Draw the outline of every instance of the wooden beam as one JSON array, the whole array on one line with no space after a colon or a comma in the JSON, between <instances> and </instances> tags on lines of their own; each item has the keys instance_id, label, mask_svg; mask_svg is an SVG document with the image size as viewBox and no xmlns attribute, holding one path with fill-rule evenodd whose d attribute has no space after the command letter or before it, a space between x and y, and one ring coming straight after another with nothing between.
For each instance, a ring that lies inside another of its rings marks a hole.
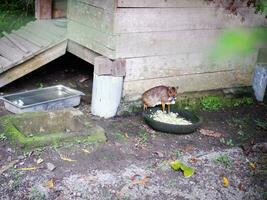
<instances>
[{"instance_id":1,"label":"wooden beam","mask_svg":"<svg viewBox=\"0 0 267 200\"><path fill-rule=\"evenodd\" d=\"M67 51L80 58L93 65L94 65L94 61L96 57L100 56L101 55L97 53L77 43L73 41L69 40L68 42Z\"/></svg>"},{"instance_id":2,"label":"wooden beam","mask_svg":"<svg viewBox=\"0 0 267 200\"><path fill-rule=\"evenodd\" d=\"M106 57L102 56L98 56L100 57L96 57L94 63L94 73L97 75L111 75L112 73L112 61Z\"/></svg>"},{"instance_id":3,"label":"wooden beam","mask_svg":"<svg viewBox=\"0 0 267 200\"><path fill-rule=\"evenodd\" d=\"M0 75L0 88L25 75L41 67L59 57L65 54L67 46L67 41L64 41L54 46L42 53L23 63L15 67L8 70L1 74Z\"/></svg>"},{"instance_id":4,"label":"wooden beam","mask_svg":"<svg viewBox=\"0 0 267 200\"><path fill-rule=\"evenodd\" d=\"M36 0L35 3L35 14L37 19L51 19L52 17L52 0Z\"/></svg>"}]
</instances>

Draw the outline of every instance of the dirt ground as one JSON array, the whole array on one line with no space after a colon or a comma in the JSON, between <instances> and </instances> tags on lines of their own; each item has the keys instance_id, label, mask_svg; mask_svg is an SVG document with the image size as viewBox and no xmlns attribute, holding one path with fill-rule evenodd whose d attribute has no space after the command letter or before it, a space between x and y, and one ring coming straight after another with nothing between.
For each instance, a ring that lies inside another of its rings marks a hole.
<instances>
[{"instance_id":1,"label":"dirt ground","mask_svg":"<svg viewBox=\"0 0 267 200\"><path fill-rule=\"evenodd\" d=\"M26 152L8 144L2 137L0 143L0 199L21 200L28 199L69 200L98 199L182 199L237 199L267 199L267 131L256 125L255 120L267 121L267 106L263 104L257 104L230 109L221 110L217 112L202 112L198 113L205 119L202 128L193 133L186 135L178 135L156 132L148 127L143 121L141 113L129 116L118 117L106 120L91 116L89 100L91 95L93 67L79 60L69 55L50 64L46 67L7 86L0 91L4 94L32 89L37 87L61 84L84 91L87 96L78 108L86 115L94 120L105 129L108 140L105 144L95 145L84 144L79 141L62 145L57 145L31 150ZM173 171L169 165L169 161L178 159L196 170L194 175L186 178L181 171ZM0 109L0 116L8 114L1 104ZM210 131L217 134L210 136L204 134ZM54 170L50 169L52 163ZM4 168L8 169L3 172Z\"/></svg>"}]
</instances>

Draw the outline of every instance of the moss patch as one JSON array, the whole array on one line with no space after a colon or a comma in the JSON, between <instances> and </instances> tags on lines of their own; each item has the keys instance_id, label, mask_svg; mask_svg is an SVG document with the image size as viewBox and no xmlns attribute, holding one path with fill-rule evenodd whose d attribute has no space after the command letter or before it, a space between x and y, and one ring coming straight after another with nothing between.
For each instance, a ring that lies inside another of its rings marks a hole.
<instances>
[{"instance_id":1,"label":"moss patch","mask_svg":"<svg viewBox=\"0 0 267 200\"><path fill-rule=\"evenodd\" d=\"M70 111L57 111L55 112L26 113L18 115L8 115L0 118L0 130L2 134L5 134L8 139L12 144L17 145L24 148L45 146L52 144L57 144L61 142L71 141L72 142L76 140L86 141L90 143L104 143L107 139L105 135L104 129L90 121L90 119L86 119L83 115L74 116ZM54 116L51 118L49 118L50 115ZM58 123L58 127L54 126ZM29 124L25 124L26 121ZM32 131L36 131L35 133Z\"/></svg>"}]
</instances>

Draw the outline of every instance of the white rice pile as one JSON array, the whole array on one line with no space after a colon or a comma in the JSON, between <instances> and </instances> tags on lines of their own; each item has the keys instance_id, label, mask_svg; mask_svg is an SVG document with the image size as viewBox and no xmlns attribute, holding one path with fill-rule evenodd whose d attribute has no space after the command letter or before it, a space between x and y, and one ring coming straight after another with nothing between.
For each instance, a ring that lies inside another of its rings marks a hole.
<instances>
[{"instance_id":1,"label":"white rice pile","mask_svg":"<svg viewBox=\"0 0 267 200\"><path fill-rule=\"evenodd\" d=\"M180 118L178 113L174 113L172 112L168 113L165 111L163 112L162 110L158 110L158 111L151 115L152 118L157 121L170 124L179 125L189 125L193 124L189 121L181 117Z\"/></svg>"}]
</instances>

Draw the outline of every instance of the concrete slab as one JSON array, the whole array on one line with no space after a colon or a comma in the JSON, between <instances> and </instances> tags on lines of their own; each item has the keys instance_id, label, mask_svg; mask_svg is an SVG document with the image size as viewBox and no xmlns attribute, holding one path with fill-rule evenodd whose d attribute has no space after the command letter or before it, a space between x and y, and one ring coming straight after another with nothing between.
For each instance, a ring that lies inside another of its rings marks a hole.
<instances>
[{"instance_id":1,"label":"concrete slab","mask_svg":"<svg viewBox=\"0 0 267 200\"><path fill-rule=\"evenodd\" d=\"M36 147L43 146L64 141L75 141L75 139L84 140L88 142L95 143L99 143L107 141L104 129L95 123L89 118L84 116L82 112L78 110L74 109L66 109L64 110L53 111L47 112L42 112L26 113L15 115L8 115L0 118L0 132L5 133L12 143L19 145L23 147Z\"/></svg>"}]
</instances>

